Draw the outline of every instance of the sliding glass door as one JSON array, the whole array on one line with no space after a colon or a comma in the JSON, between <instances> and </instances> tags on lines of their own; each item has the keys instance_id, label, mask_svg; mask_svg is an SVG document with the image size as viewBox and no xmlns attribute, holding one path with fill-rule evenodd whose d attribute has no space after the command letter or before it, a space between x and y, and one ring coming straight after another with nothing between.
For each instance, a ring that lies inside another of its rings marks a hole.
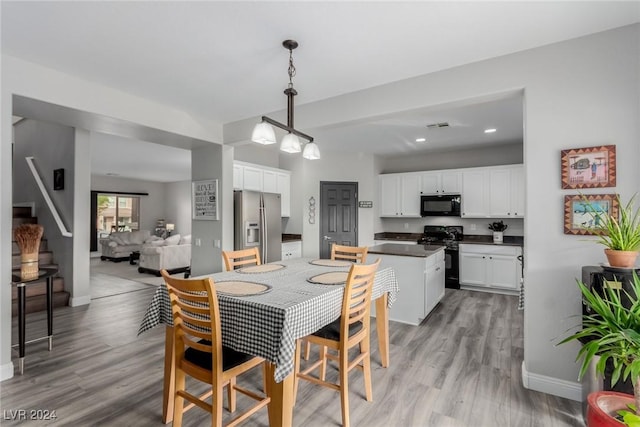
<instances>
[{"instance_id":1,"label":"sliding glass door","mask_svg":"<svg viewBox=\"0 0 640 427\"><path fill-rule=\"evenodd\" d=\"M140 197L136 195L109 193L103 193L92 190L92 204L91 208L93 220L91 238L91 250L95 252L98 248L98 243L99 239L107 237L110 233L118 231L132 231L139 230L140 218Z\"/></svg>"}]
</instances>

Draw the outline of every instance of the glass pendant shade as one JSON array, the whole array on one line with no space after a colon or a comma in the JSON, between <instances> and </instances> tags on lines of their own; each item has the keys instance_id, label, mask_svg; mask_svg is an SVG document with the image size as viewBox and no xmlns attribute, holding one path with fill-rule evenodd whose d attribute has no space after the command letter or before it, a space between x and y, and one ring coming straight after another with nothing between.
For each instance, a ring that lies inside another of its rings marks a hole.
<instances>
[{"instance_id":1,"label":"glass pendant shade","mask_svg":"<svg viewBox=\"0 0 640 427\"><path fill-rule=\"evenodd\" d=\"M254 142L266 145L273 144L277 143L275 136L274 129L269 123L262 122L255 125L253 130L251 140Z\"/></svg>"},{"instance_id":2,"label":"glass pendant shade","mask_svg":"<svg viewBox=\"0 0 640 427\"><path fill-rule=\"evenodd\" d=\"M303 153L303 157L307 159L312 160L320 159L320 153L318 147L315 143L311 142L305 146Z\"/></svg>"},{"instance_id":3,"label":"glass pendant shade","mask_svg":"<svg viewBox=\"0 0 640 427\"><path fill-rule=\"evenodd\" d=\"M301 150L301 145L299 139L295 134L289 133L284 136L281 143L280 150L289 153L299 153Z\"/></svg>"}]
</instances>

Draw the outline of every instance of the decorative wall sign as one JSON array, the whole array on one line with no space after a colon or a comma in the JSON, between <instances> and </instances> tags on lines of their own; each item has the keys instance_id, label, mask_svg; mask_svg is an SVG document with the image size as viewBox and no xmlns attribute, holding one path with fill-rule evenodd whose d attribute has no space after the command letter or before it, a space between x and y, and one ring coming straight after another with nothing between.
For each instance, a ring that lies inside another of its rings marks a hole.
<instances>
[{"instance_id":1,"label":"decorative wall sign","mask_svg":"<svg viewBox=\"0 0 640 427\"><path fill-rule=\"evenodd\" d=\"M615 145L602 146L562 150L561 161L562 189L586 188L613 187L616 185L616 154Z\"/></svg>"},{"instance_id":2,"label":"decorative wall sign","mask_svg":"<svg viewBox=\"0 0 640 427\"><path fill-rule=\"evenodd\" d=\"M64 168L59 168L61 169L57 169L53 170L53 189L57 191L58 190L63 190L64 188Z\"/></svg>"},{"instance_id":3,"label":"decorative wall sign","mask_svg":"<svg viewBox=\"0 0 640 427\"><path fill-rule=\"evenodd\" d=\"M576 235L590 235L599 234L594 231L594 227L599 225L597 215L593 212L597 212L606 215L613 214L614 218L618 216L618 202L614 194L596 194L594 195L569 195L564 197L564 233Z\"/></svg>"},{"instance_id":4,"label":"decorative wall sign","mask_svg":"<svg viewBox=\"0 0 640 427\"><path fill-rule=\"evenodd\" d=\"M210 179L212 180L194 181L192 184L192 218L196 220L218 220L218 203L217 199L218 191L218 179Z\"/></svg>"},{"instance_id":5,"label":"decorative wall sign","mask_svg":"<svg viewBox=\"0 0 640 427\"><path fill-rule=\"evenodd\" d=\"M359 204L358 204L360 208L372 208L373 206L373 202L371 201L359 201Z\"/></svg>"}]
</instances>

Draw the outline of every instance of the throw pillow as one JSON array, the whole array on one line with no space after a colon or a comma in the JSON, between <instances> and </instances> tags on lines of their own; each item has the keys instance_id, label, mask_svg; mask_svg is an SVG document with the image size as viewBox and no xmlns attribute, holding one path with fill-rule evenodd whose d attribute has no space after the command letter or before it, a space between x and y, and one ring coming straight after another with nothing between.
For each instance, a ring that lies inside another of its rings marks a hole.
<instances>
[{"instance_id":1,"label":"throw pillow","mask_svg":"<svg viewBox=\"0 0 640 427\"><path fill-rule=\"evenodd\" d=\"M158 240L148 241L148 242L144 244L147 245L151 247L156 247L165 246L165 241L161 239Z\"/></svg>"},{"instance_id":2,"label":"throw pillow","mask_svg":"<svg viewBox=\"0 0 640 427\"><path fill-rule=\"evenodd\" d=\"M131 244L140 245L144 243L144 234L140 231L132 231L130 235L129 240Z\"/></svg>"},{"instance_id":3,"label":"throw pillow","mask_svg":"<svg viewBox=\"0 0 640 427\"><path fill-rule=\"evenodd\" d=\"M132 244L131 239L131 232L122 232L120 237L122 240L124 245L128 245Z\"/></svg>"},{"instance_id":4,"label":"throw pillow","mask_svg":"<svg viewBox=\"0 0 640 427\"><path fill-rule=\"evenodd\" d=\"M175 234L165 239L165 245L168 246L173 245L177 245L180 241L181 237L180 234Z\"/></svg>"},{"instance_id":5,"label":"throw pillow","mask_svg":"<svg viewBox=\"0 0 640 427\"><path fill-rule=\"evenodd\" d=\"M186 235L182 237L179 243L180 244L191 244L191 235Z\"/></svg>"}]
</instances>

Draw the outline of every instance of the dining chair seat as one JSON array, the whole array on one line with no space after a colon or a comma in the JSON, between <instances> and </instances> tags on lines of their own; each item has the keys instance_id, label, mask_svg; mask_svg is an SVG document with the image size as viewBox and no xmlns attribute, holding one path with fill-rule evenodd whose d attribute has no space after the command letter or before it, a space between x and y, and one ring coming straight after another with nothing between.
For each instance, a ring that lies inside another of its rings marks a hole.
<instances>
[{"instance_id":1,"label":"dining chair seat","mask_svg":"<svg viewBox=\"0 0 640 427\"><path fill-rule=\"evenodd\" d=\"M325 326L312 334L314 336L331 340L338 341L340 340L340 334L341 318L338 318L337 320ZM349 325L349 335L350 337L358 333L363 327L362 321Z\"/></svg>"},{"instance_id":2,"label":"dining chair seat","mask_svg":"<svg viewBox=\"0 0 640 427\"><path fill-rule=\"evenodd\" d=\"M244 363L256 357L248 354L236 351L223 345L222 348L222 367L223 371L229 370ZM211 370L213 366L212 362L211 353L201 351L194 348L188 348L184 354L184 360L207 370ZM207 340L200 340L198 343L210 346L211 342Z\"/></svg>"}]
</instances>

